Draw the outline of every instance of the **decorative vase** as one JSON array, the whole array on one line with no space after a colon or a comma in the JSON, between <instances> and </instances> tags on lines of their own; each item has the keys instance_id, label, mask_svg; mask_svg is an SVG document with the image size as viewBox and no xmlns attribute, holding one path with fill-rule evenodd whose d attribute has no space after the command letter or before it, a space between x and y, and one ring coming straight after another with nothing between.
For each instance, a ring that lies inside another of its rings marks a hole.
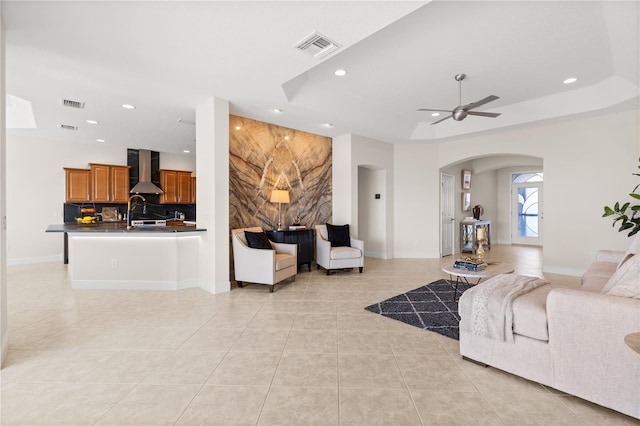
<instances>
[{"instance_id":1,"label":"decorative vase","mask_svg":"<svg viewBox=\"0 0 640 426\"><path fill-rule=\"evenodd\" d=\"M484 212L484 210L482 206L480 205L475 205L472 210L474 219L479 220Z\"/></svg>"}]
</instances>

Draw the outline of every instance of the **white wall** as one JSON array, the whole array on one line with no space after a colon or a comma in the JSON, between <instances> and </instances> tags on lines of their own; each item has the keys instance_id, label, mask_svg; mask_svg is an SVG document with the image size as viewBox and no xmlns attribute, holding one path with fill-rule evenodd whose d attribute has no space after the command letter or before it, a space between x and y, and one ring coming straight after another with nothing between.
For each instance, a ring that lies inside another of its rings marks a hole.
<instances>
[{"instance_id":1,"label":"white wall","mask_svg":"<svg viewBox=\"0 0 640 426\"><path fill-rule=\"evenodd\" d=\"M59 233L45 233L47 225L63 223L62 213L65 200L65 176L64 167L89 168L89 162L127 165L127 149L102 143L82 143L36 138L20 135L17 130L7 135L7 156L12 160L7 163L7 207L8 227L7 236L8 252L7 257L10 264L32 263L62 260L63 246L63 235ZM164 153L160 153L160 167L184 170L195 170L195 157Z\"/></svg>"},{"instance_id":2,"label":"white wall","mask_svg":"<svg viewBox=\"0 0 640 426\"><path fill-rule=\"evenodd\" d=\"M337 224L349 223L353 237L361 238L359 226L359 192L358 167L363 166L372 170L385 171L385 179L384 190L381 190L381 199L384 206L385 224L385 230L375 236L374 247L384 248L382 253L373 252L383 258L390 258L394 256L393 252L394 228L393 224L394 210L394 176L393 145L357 135L347 134L333 138L332 157L333 222ZM365 252L370 249L365 239Z\"/></svg>"},{"instance_id":3,"label":"white wall","mask_svg":"<svg viewBox=\"0 0 640 426\"><path fill-rule=\"evenodd\" d=\"M394 249L395 257L406 258L439 258L440 244L440 210L439 206L440 188L440 167L438 163L438 148L436 144L396 144L394 148L394 221Z\"/></svg>"},{"instance_id":4,"label":"white wall","mask_svg":"<svg viewBox=\"0 0 640 426\"><path fill-rule=\"evenodd\" d=\"M191 171L195 173L196 167L196 156L192 155L182 155L162 152L160 155L160 169Z\"/></svg>"},{"instance_id":5,"label":"white wall","mask_svg":"<svg viewBox=\"0 0 640 426\"><path fill-rule=\"evenodd\" d=\"M386 190L386 170L376 170L360 166L358 170L358 237L366 242L365 249L365 255L369 257L382 258L386 258L387 250L387 225L385 201L388 194ZM379 199L374 198L376 194L380 195Z\"/></svg>"},{"instance_id":6,"label":"white wall","mask_svg":"<svg viewBox=\"0 0 640 426\"><path fill-rule=\"evenodd\" d=\"M196 109L196 143L198 152L196 162L198 175L196 217L198 227L208 229L202 233L199 254L199 286L212 293L228 292L230 288L230 254L229 203L229 101L217 98L210 98Z\"/></svg>"}]
</instances>

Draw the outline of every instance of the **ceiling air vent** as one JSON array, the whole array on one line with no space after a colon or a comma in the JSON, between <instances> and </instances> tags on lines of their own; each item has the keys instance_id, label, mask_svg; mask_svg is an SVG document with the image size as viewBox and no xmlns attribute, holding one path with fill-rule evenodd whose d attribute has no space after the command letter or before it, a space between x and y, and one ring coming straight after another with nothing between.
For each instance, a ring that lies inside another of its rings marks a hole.
<instances>
[{"instance_id":1,"label":"ceiling air vent","mask_svg":"<svg viewBox=\"0 0 640 426\"><path fill-rule=\"evenodd\" d=\"M62 101L63 106L75 108L82 109L85 107L85 103L83 102L75 101L64 99Z\"/></svg>"},{"instance_id":2,"label":"ceiling air vent","mask_svg":"<svg viewBox=\"0 0 640 426\"><path fill-rule=\"evenodd\" d=\"M293 47L299 50L318 59L342 47L337 43L323 35L317 32L313 32Z\"/></svg>"},{"instance_id":3,"label":"ceiling air vent","mask_svg":"<svg viewBox=\"0 0 640 426\"><path fill-rule=\"evenodd\" d=\"M77 126L68 125L64 124L60 124L60 128L66 130L71 130L75 131L77 130Z\"/></svg>"}]
</instances>

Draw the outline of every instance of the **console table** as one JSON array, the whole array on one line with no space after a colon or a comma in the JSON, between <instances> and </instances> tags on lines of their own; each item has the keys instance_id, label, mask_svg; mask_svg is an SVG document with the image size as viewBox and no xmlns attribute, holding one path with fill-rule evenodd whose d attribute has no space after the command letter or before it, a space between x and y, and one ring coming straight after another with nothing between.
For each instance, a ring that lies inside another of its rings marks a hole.
<instances>
[{"instance_id":1,"label":"console table","mask_svg":"<svg viewBox=\"0 0 640 426\"><path fill-rule=\"evenodd\" d=\"M467 252L476 253L478 246L478 240L484 240L483 247L485 249L490 249L491 243L491 234L490 230L491 222L490 220L464 220L459 224L461 225L460 232L460 253Z\"/></svg>"},{"instance_id":2,"label":"console table","mask_svg":"<svg viewBox=\"0 0 640 426\"><path fill-rule=\"evenodd\" d=\"M302 230L276 230L266 231L268 238L275 242L283 243L298 244L297 263L298 269L300 269L301 265L306 264L310 273L311 269L311 264L314 259L314 231L311 229L306 229Z\"/></svg>"}]
</instances>

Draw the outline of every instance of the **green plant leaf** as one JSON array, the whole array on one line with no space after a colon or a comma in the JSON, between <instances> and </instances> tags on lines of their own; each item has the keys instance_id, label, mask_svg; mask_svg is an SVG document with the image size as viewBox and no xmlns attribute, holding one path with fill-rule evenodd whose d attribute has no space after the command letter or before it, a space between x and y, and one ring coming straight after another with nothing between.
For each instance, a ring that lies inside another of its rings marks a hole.
<instances>
[{"instance_id":1,"label":"green plant leaf","mask_svg":"<svg viewBox=\"0 0 640 426\"><path fill-rule=\"evenodd\" d=\"M640 200L640 194L634 193L632 193L628 194L633 198L638 199Z\"/></svg>"}]
</instances>

